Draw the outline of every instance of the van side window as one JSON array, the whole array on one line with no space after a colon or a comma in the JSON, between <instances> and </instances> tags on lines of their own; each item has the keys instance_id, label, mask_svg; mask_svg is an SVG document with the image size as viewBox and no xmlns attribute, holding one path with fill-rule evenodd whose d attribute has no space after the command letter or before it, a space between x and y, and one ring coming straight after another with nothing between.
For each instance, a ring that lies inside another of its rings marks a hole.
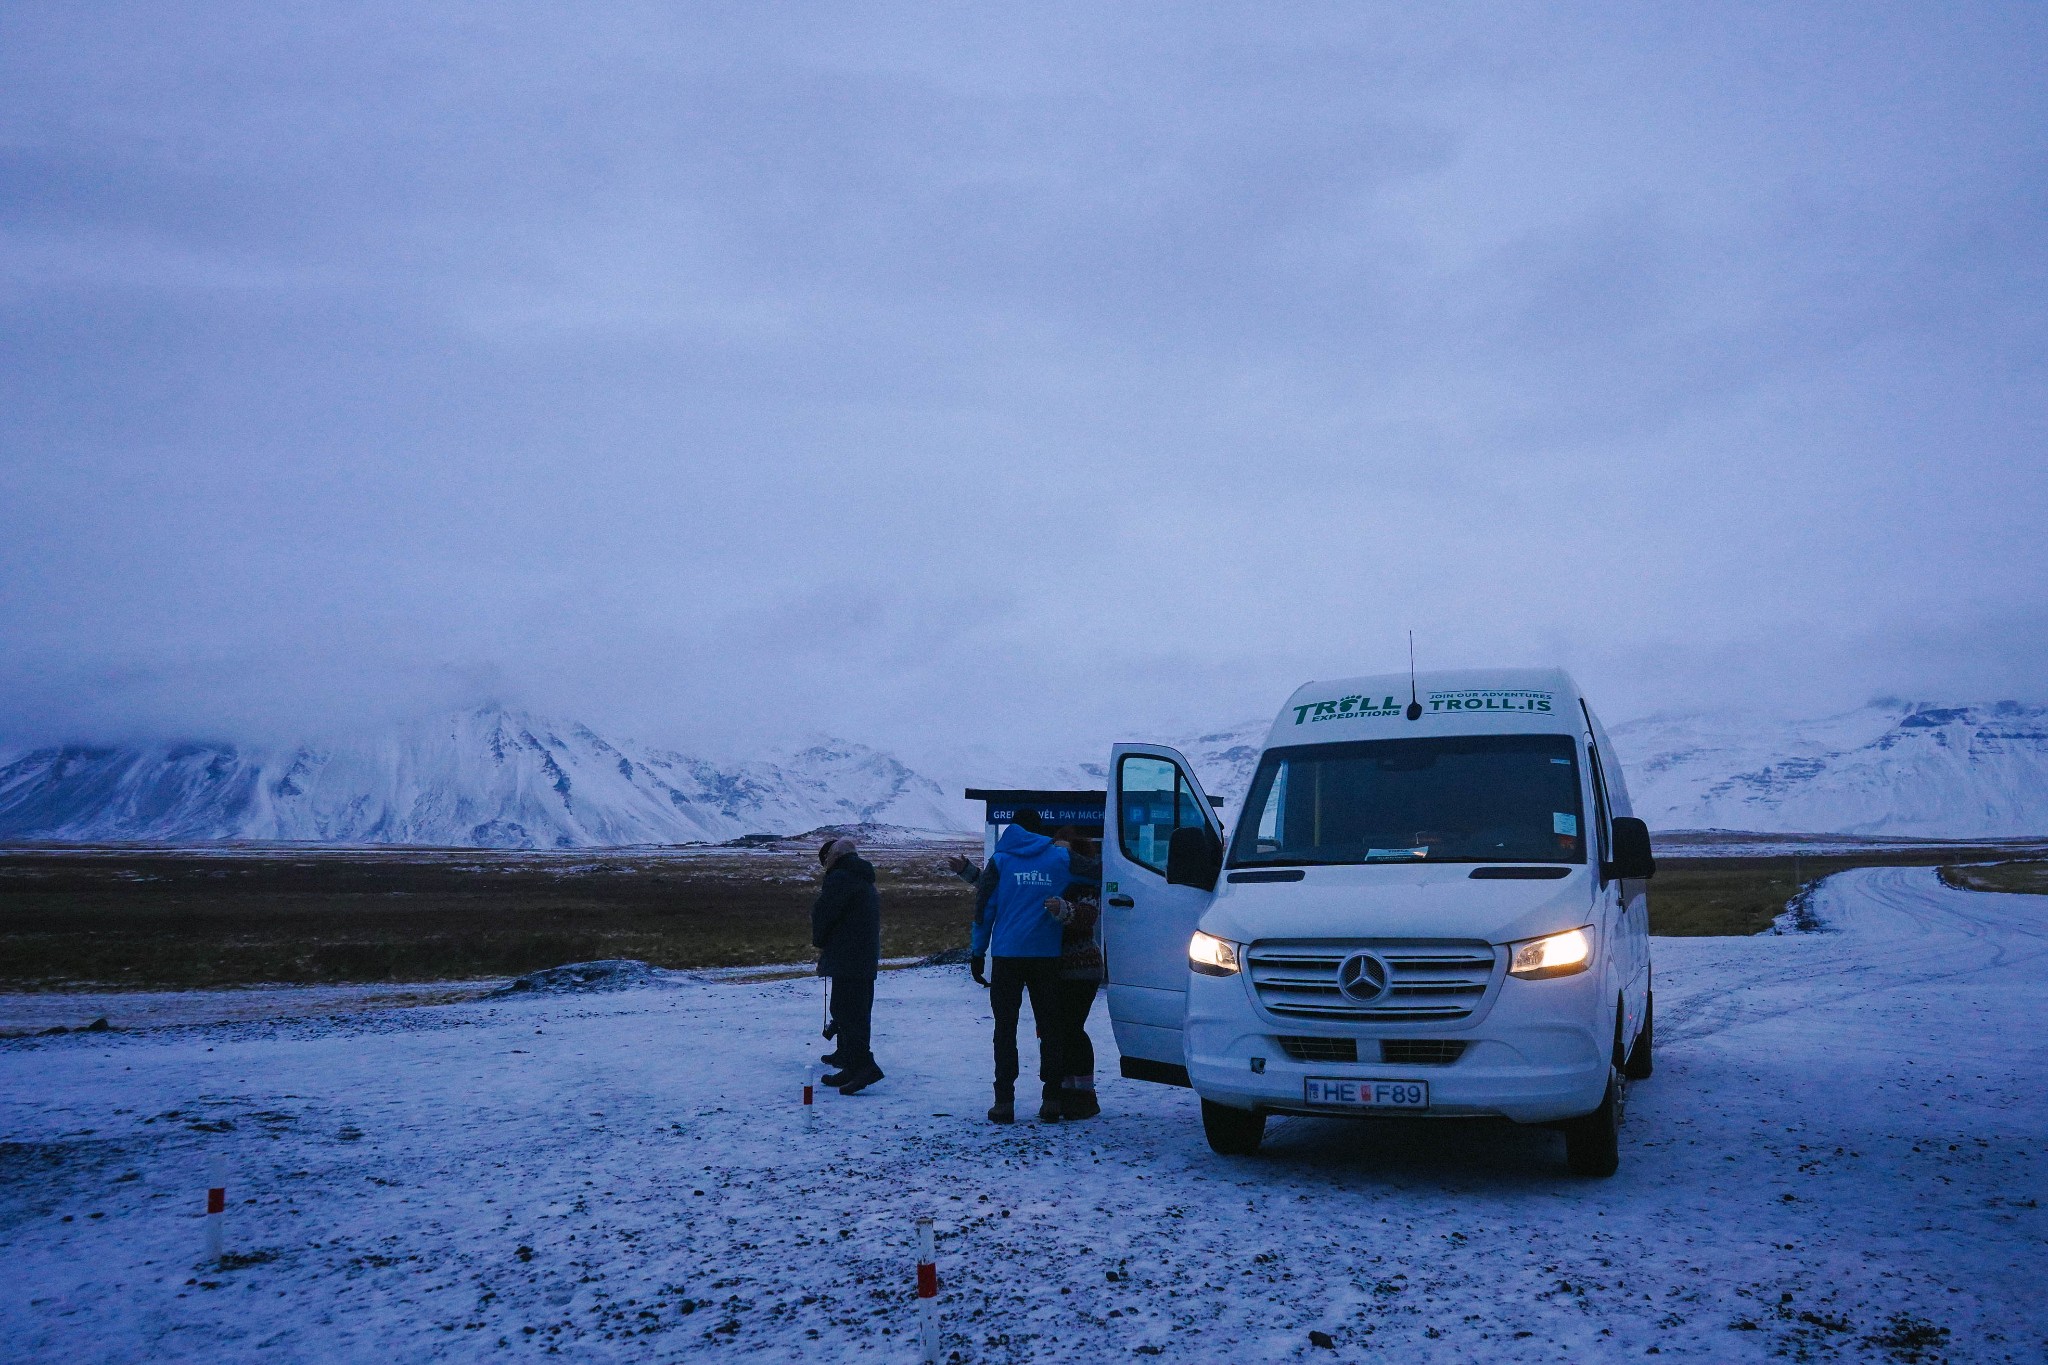
<instances>
[{"instance_id":1,"label":"van side window","mask_svg":"<svg viewBox=\"0 0 2048 1365\"><path fill-rule=\"evenodd\" d=\"M1604 771L1597 748L1589 740L1587 748L1596 804L1597 858L1603 864L1612 860L1611 843L1612 829L1609 805L1604 778Z\"/></svg>"},{"instance_id":2,"label":"van side window","mask_svg":"<svg viewBox=\"0 0 2048 1365\"><path fill-rule=\"evenodd\" d=\"M1176 764L1166 759L1130 753L1122 758L1118 772L1119 841L1124 857L1163 874L1172 833L1176 828L1207 825L1197 797Z\"/></svg>"}]
</instances>

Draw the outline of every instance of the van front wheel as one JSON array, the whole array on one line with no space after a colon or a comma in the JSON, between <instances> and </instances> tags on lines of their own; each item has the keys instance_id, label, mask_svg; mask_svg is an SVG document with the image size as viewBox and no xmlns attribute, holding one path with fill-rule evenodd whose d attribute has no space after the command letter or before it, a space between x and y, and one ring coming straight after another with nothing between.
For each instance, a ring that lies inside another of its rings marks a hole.
<instances>
[{"instance_id":1,"label":"van front wheel","mask_svg":"<svg viewBox=\"0 0 2048 1365\"><path fill-rule=\"evenodd\" d=\"M1266 1118L1265 1114L1238 1109L1204 1099L1200 1102L1205 1135L1213 1151L1225 1155L1250 1155L1256 1153L1262 1141Z\"/></svg>"},{"instance_id":2,"label":"van front wheel","mask_svg":"<svg viewBox=\"0 0 2048 1365\"><path fill-rule=\"evenodd\" d=\"M1605 1096L1599 1109L1564 1124L1567 1164L1572 1174L1584 1177L1609 1177L1618 1170L1622 1078L1611 1072Z\"/></svg>"}]
</instances>

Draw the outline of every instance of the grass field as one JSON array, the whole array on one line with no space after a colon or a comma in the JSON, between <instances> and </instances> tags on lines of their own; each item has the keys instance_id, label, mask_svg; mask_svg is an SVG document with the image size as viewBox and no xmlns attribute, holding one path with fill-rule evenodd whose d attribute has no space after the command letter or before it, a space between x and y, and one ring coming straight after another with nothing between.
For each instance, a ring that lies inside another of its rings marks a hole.
<instances>
[{"instance_id":1,"label":"grass field","mask_svg":"<svg viewBox=\"0 0 2048 1365\"><path fill-rule=\"evenodd\" d=\"M633 957L669 969L797 962L812 957L808 912L819 882L812 848L776 847L683 855L614 853L524 854L384 850L296 852L10 852L0 855L0 989L56 989L70 986L197 987L247 984L454 980L506 976L574 961ZM980 850L979 840L958 845L870 850L884 902L884 955L920 955L966 943L971 892L943 866L946 853Z\"/></svg>"},{"instance_id":2,"label":"grass field","mask_svg":"<svg viewBox=\"0 0 2048 1365\"><path fill-rule=\"evenodd\" d=\"M10 850L0 853L0 990L185 988L255 984L454 981L503 977L573 961L634 957L668 969L795 963L810 959L808 910L818 882L812 848L791 842L752 849L662 852L503 853L462 850ZM1663 857L1650 891L1652 932L1680 936L1743 935L1764 931L1798 890L1831 873L1855 866L1954 863L1952 847L1726 857ZM864 849L877 868L884 905L884 955L902 958L965 946L971 894L943 865L948 853L980 854L978 840L953 844ZM1952 885L2004 890L2043 890L2042 863L2004 863L1988 868L1946 868Z\"/></svg>"},{"instance_id":3,"label":"grass field","mask_svg":"<svg viewBox=\"0 0 2048 1365\"><path fill-rule=\"evenodd\" d=\"M1946 865L1941 870L1942 880L1949 885L1961 889L2048 895L2048 861L2024 860L1982 865Z\"/></svg>"}]
</instances>

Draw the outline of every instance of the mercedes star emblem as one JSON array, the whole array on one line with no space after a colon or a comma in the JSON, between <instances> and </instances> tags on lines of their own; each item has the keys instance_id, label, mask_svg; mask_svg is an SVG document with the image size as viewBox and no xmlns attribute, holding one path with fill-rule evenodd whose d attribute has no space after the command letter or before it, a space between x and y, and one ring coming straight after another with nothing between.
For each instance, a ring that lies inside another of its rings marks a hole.
<instances>
[{"instance_id":1,"label":"mercedes star emblem","mask_svg":"<svg viewBox=\"0 0 2048 1365\"><path fill-rule=\"evenodd\" d=\"M1337 968L1337 983L1340 993L1356 1003L1369 1004L1381 998L1389 988L1390 970L1385 961L1376 955L1368 952L1360 952L1347 957Z\"/></svg>"}]
</instances>

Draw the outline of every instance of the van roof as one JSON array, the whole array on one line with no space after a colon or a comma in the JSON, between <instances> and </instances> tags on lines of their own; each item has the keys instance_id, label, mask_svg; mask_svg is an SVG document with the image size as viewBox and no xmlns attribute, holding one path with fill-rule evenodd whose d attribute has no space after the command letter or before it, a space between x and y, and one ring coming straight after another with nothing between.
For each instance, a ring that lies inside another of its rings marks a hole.
<instances>
[{"instance_id":1,"label":"van roof","mask_svg":"<svg viewBox=\"0 0 2048 1365\"><path fill-rule=\"evenodd\" d=\"M1406 672L1310 682L1297 689L1280 711L1267 738L1267 748L1366 739L1498 733L1551 733L1577 735L1584 729L1579 690L1567 672L1554 668L1421 671L1414 677L1415 695L1422 705L1422 717L1412 722L1405 717L1410 698L1410 676Z\"/></svg>"}]
</instances>

